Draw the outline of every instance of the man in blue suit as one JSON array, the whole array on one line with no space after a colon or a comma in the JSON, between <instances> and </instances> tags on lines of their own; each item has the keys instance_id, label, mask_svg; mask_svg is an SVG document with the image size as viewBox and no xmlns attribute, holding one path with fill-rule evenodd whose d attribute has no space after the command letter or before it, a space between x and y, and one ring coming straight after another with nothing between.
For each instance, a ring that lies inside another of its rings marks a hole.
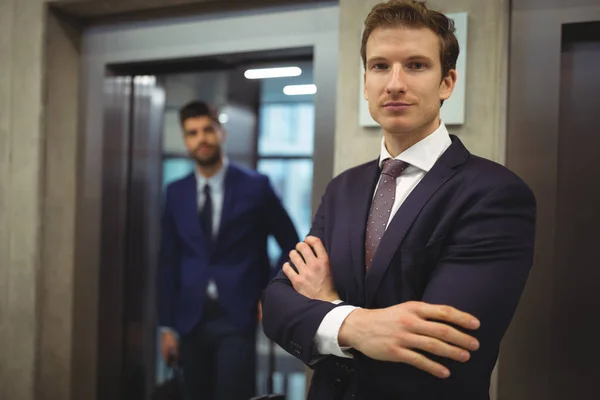
<instances>
[{"instance_id":1,"label":"man in blue suit","mask_svg":"<svg viewBox=\"0 0 600 400\"><path fill-rule=\"evenodd\" d=\"M158 282L159 290L159 322L162 327L162 352L165 360L177 355L183 367L186 392L189 400L247 400L255 393L255 337L262 291L277 271L271 268L267 252L267 239L271 234L275 237L285 257L298 241L298 236L291 220L271 186L267 177L228 161L221 149L226 135L215 110L203 102L191 102L182 108L179 113L186 148L197 163L196 172L168 186L162 225L162 240Z\"/></svg>"},{"instance_id":2,"label":"man in blue suit","mask_svg":"<svg viewBox=\"0 0 600 400\"><path fill-rule=\"evenodd\" d=\"M383 136L378 159L343 172L329 183L314 220L310 236L290 253L290 262L265 290L263 326L268 336L315 370L308 400L448 400L488 400L490 379L498 354L500 343L517 306L533 261L536 207L534 195L524 182L503 166L470 154L458 138L449 134L440 117L440 104L451 96L457 77L455 67L459 49L452 22L445 15L428 9L422 2L394 0L374 6L364 24L361 53L365 67L364 92L372 117L382 126Z\"/></svg>"}]
</instances>

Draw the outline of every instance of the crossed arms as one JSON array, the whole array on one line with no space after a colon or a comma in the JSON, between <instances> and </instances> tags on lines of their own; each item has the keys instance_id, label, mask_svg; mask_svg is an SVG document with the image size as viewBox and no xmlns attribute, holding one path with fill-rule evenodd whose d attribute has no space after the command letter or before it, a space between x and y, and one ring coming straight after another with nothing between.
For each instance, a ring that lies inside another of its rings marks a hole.
<instances>
[{"instance_id":1,"label":"crossed arms","mask_svg":"<svg viewBox=\"0 0 600 400\"><path fill-rule=\"evenodd\" d=\"M463 213L449 237L420 301L408 302L381 309L354 309L345 319L339 329L337 339L339 345L351 347L369 357L376 360L406 363L441 378L454 374L443 360L453 360L466 365L480 345L496 350L513 315L527 278L532 262L535 225L535 200L530 190L520 183L502 187L490 192ZM306 363L311 364L314 360L316 335L323 320L333 309L347 304L333 304L339 299L331 273L328 254L322 243L325 213L322 205L316 215L311 234L289 254L297 272L286 262L281 273L270 285L265 293L264 326L267 335Z\"/></svg>"}]
</instances>

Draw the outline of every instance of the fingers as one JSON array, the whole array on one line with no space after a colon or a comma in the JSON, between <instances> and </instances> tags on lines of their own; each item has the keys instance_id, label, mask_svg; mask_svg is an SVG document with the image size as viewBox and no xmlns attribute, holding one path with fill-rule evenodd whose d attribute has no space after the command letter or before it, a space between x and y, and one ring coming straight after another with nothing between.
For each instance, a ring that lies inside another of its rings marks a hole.
<instances>
[{"instance_id":1,"label":"fingers","mask_svg":"<svg viewBox=\"0 0 600 400\"><path fill-rule=\"evenodd\" d=\"M326 250L322 242L319 238L312 236L307 236L305 240L306 243L312 247L312 249L317 258L327 258L328 260L328 255Z\"/></svg>"},{"instance_id":2,"label":"fingers","mask_svg":"<svg viewBox=\"0 0 600 400\"><path fill-rule=\"evenodd\" d=\"M259 301L258 303L257 312L257 319L259 323L262 323L263 316L262 309L262 302Z\"/></svg>"},{"instance_id":3,"label":"fingers","mask_svg":"<svg viewBox=\"0 0 600 400\"><path fill-rule=\"evenodd\" d=\"M470 358L470 353L462 348L451 345L441 340L431 337L413 334L406 337L406 347L418 349L425 351L431 354L461 362L467 362Z\"/></svg>"},{"instance_id":4,"label":"fingers","mask_svg":"<svg viewBox=\"0 0 600 400\"><path fill-rule=\"evenodd\" d=\"M323 261L324 260L328 262L328 256L325 248L320 239L309 235L305 240L305 242L299 242L294 250L290 251L289 256L290 260L296 268L299 275L304 266L318 259Z\"/></svg>"},{"instance_id":5,"label":"fingers","mask_svg":"<svg viewBox=\"0 0 600 400\"><path fill-rule=\"evenodd\" d=\"M303 242L299 242L296 246L296 251L300 253L302 257L307 264L317 258L313 250L308 244Z\"/></svg>"},{"instance_id":6,"label":"fingers","mask_svg":"<svg viewBox=\"0 0 600 400\"><path fill-rule=\"evenodd\" d=\"M163 359L165 363L169 363L173 360L178 360L178 346L176 340L173 338L169 338L164 340L162 347L162 353Z\"/></svg>"},{"instance_id":7,"label":"fingers","mask_svg":"<svg viewBox=\"0 0 600 400\"><path fill-rule=\"evenodd\" d=\"M174 345L169 354L170 354L170 357L167 358L170 359L174 361L178 360L179 356L178 350L178 346L176 345Z\"/></svg>"},{"instance_id":8,"label":"fingers","mask_svg":"<svg viewBox=\"0 0 600 400\"><path fill-rule=\"evenodd\" d=\"M475 338L464 333L447 324L430 321L422 321L419 323L415 324L412 330L413 333L442 341L457 346L461 349L473 351L477 350L479 347L479 342ZM418 347L426 351L430 351L427 349ZM459 358L457 361L461 361Z\"/></svg>"},{"instance_id":9,"label":"fingers","mask_svg":"<svg viewBox=\"0 0 600 400\"><path fill-rule=\"evenodd\" d=\"M298 274L301 273L302 267L306 264L304 259L303 258L297 250L291 250L289 254L290 261L291 261L296 268L298 272Z\"/></svg>"},{"instance_id":10,"label":"fingers","mask_svg":"<svg viewBox=\"0 0 600 400\"><path fill-rule=\"evenodd\" d=\"M424 303L415 303L417 315L425 319L443 321L457 325L470 330L478 329L480 325L479 320L470 314L460 311L453 307L444 305L435 305Z\"/></svg>"},{"instance_id":11,"label":"fingers","mask_svg":"<svg viewBox=\"0 0 600 400\"><path fill-rule=\"evenodd\" d=\"M446 378L450 376L450 371L444 366L429 359L423 355L411 350L404 348L399 348L396 355L400 361L413 366L424 371L429 373L439 378Z\"/></svg>"},{"instance_id":12,"label":"fingers","mask_svg":"<svg viewBox=\"0 0 600 400\"><path fill-rule=\"evenodd\" d=\"M294 284L295 280L298 276L298 274L292 267L289 263L290 262L286 262L282 267L282 270L288 279Z\"/></svg>"}]
</instances>

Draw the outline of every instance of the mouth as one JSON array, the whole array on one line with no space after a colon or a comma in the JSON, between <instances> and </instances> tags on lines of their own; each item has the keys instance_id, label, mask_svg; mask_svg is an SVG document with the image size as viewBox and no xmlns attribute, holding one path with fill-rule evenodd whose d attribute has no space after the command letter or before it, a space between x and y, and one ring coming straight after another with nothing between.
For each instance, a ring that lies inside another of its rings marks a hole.
<instances>
[{"instance_id":1,"label":"mouth","mask_svg":"<svg viewBox=\"0 0 600 400\"><path fill-rule=\"evenodd\" d=\"M207 146L203 145L196 148L196 152L199 153L205 153L209 152L213 150L213 147L211 146Z\"/></svg>"},{"instance_id":2,"label":"mouth","mask_svg":"<svg viewBox=\"0 0 600 400\"><path fill-rule=\"evenodd\" d=\"M408 108L412 106L413 105L408 103L402 102L388 102L384 104L384 109L394 112L399 112L407 110Z\"/></svg>"}]
</instances>

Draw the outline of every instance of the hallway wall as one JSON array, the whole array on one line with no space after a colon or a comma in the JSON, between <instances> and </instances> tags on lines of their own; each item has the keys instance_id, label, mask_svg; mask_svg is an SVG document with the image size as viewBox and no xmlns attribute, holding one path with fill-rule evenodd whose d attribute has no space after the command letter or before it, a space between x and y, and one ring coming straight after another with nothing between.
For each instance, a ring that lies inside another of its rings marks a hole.
<instances>
[{"instance_id":1,"label":"hallway wall","mask_svg":"<svg viewBox=\"0 0 600 400\"><path fill-rule=\"evenodd\" d=\"M26 400L36 398L36 393L45 393L46 398L68 399L70 390L73 285L77 158L78 66L77 31L48 13L43 0L32 1L0 0L0 152L0 290L0 398Z\"/></svg>"},{"instance_id":2,"label":"hallway wall","mask_svg":"<svg viewBox=\"0 0 600 400\"><path fill-rule=\"evenodd\" d=\"M33 399L37 339L36 334L38 323L36 316L38 310L36 287L40 253L41 179L41 167L43 150L42 131L42 82L43 66L41 62L43 51L43 4L38 1L1 0L0 5L0 336L0 399ZM27 27L27 35L21 35L23 27Z\"/></svg>"}]
</instances>

